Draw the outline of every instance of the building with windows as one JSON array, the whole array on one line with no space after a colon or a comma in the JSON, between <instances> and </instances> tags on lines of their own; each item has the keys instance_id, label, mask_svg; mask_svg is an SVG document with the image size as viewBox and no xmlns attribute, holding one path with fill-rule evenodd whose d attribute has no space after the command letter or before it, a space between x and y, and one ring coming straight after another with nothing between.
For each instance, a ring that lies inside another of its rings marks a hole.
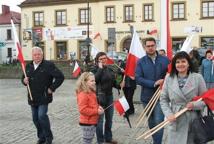
<instances>
[{"instance_id":1,"label":"building with windows","mask_svg":"<svg viewBox=\"0 0 214 144\"><path fill-rule=\"evenodd\" d=\"M16 49L14 44L14 38L12 30L11 22L11 18L13 19L18 35L20 30L21 14L16 12L10 11L10 7L5 5L2 5L2 12L0 15L0 64L4 63L8 63L8 64L12 62L12 61L16 59Z\"/></svg>"},{"instance_id":2,"label":"building with windows","mask_svg":"<svg viewBox=\"0 0 214 144\"><path fill-rule=\"evenodd\" d=\"M43 48L45 58L52 60L66 60L70 59L70 56L74 56L78 59L85 59L88 52L88 43L85 38L89 37L94 45L101 51L125 51L129 49L131 40L131 29L134 27L142 40L147 37L151 36L156 38L158 43L160 39L160 22L161 18L160 13L160 0L78 0L27 0L20 4L21 9L22 25L22 45L24 53L24 57L29 61L31 58L31 50L32 46L37 45ZM198 32L192 42L192 46L210 48L214 49L214 0L170 0L170 26L173 45L173 50L178 51L189 32Z\"/></svg>"}]
</instances>

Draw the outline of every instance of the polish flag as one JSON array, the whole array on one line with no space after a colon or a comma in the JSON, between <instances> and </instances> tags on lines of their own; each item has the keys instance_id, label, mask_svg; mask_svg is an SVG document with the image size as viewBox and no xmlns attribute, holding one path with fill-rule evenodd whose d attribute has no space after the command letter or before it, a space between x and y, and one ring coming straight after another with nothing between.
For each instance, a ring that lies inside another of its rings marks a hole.
<instances>
[{"instance_id":1,"label":"polish flag","mask_svg":"<svg viewBox=\"0 0 214 144\"><path fill-rule=\"evenodd\" d=\"M161 49L165 49L166 53L167 51L167 56L171 62L173 56L172 47L172 41L170 33L170 29L169 16L169 0L161 0L161 7L160 11L161 15L161 34L160 47ZM171 64L169 64L168 67L168 71L170 74L171 68Z\"/></svg>"},{"instance_id":2,"label":"polish flag","mask_svg":"<svg viewBox=\"0 0 214 144\"><path fill-rule=\"evenodd\" d=\"M125 71L125 75L132 77L135 77L135 70L137 63L137 61L141 58L146 55L146 53L143 47L142 46L141 42L138 35L136 31L134 29L134 31L131 43L129 52L127 58L126 66Z\"/></svg>"},{"instance_id":3,"label":"polish flag","mask_svg":"<svg viewBox=\"0 0 214 144\"><path fill-rule=\"evenodd\" d=\"M129 105L124 95L123 97L122 97L114 102L114 105L119 114L122 115L129 109Z\"/></svg>"},{"instance_id":4,"label":"polish flag","mask_svg":"<svg viewBox=\"0 0 214 144\"><path fill-rule=\"evenodd\" d=\"M214 111L214 88L212 88L202 94L201 96L197 96L193 98L193 101L197 101L198 99L202 99L210 109L210 110Z\"/></svg>"},{"instance_id":5,"label":"polish flag","mask_svg":"<svg viewBox=\"0 0 214 144\"><path fill-rule=\"evenodd\" d=\"M17 58L20 62L23 70L25 70L25 61L22 53L22 49L19 41L16 29L12 19L11 20L12 30L14 35L15 45L17 54Z\"/></svg>"},{"instance_id":6,"label":"polish flag","mask_svg":"<svg viewBox=\"0 0 214 144\"><path fill-rule=\"evenodd\" d=\"M80 74L81 70L76 60L75 64L74 69L72 73L72 77L76 77Z\"/></svg>"},{"instance_id":7,"label":"polish flag","mask_svg":"<svg viewBox=\"0 0 214 144\"><path fill-rule=\"evenodd\" d=\"M152 35L157 34L157 29L155 29L151 31L147 34Z\"/></svg>"},{"instance_id":8,"label":"polish flag","mask_svg":"<svg viewBox=\"0 0 214 144\"><path fill-rule=\"evenodd\" d=\"M188 54L194 49L191 47L191 43L194 36L194 34L192 34L186 38L184 42L180 51L184 51L188 53Z\"/></svg>"},{"instance_id":9,"label":"polish flag","mask_svg":"<svg viewBox=\"0 0 214 144\"><path fill-rule=\"evenodd\" d=\"M95 59L96 55L100 52L96 47L96 46L91 43L90 42L91 49L91 53L90 53L93 59ZM107 56L107 62L105 62L109 65L114 64L114 60Z\"/></svg>"},{"instance_id":10,"label":"polish flag","mask_svg":"<svg viewBox=\"0 0 214 144\"><path fill-rule=\"evenodd\" d=\"M102 40L101 36L99 32L97 32L94 36L93 38L94 40L98 38L99 36L101 40Z\"/></svg>"}]
</instances>

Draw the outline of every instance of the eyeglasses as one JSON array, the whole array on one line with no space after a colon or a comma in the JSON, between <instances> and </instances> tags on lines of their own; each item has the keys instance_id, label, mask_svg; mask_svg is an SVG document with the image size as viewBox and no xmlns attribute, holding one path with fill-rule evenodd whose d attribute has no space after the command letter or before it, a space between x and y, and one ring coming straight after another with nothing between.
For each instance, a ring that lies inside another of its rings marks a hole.
<instances>
[{"instance_id":1,"label":"eyeglasses","mask_svg":"<svg viewBox=\"0 0 214 144\"><path fill-rule=\"evenodd\" d=\"M102 60L106 60L108 58L104 57L102 58L97 59L100 61Z\"/></svg>"},{"instance_id":2,"label":"eyeglasses","mask_svg":"<svg viewBox=\"0 0 214 144\"><path fill-rule=\"evenodd\" d=\"M146 45L147 48L154 47L156 46L154 45Z\"/></svg>"}]
</instances>

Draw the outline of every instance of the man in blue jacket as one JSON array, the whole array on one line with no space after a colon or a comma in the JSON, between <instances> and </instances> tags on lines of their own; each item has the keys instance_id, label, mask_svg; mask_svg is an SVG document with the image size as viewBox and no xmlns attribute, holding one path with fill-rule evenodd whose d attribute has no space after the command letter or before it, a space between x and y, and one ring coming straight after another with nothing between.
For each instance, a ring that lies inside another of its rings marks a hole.
<instances>
[{"instance_id":1,"label":"man in blue jacket","mask_svg":"<svg viewBox=\"0 0 214 144\"><path fill-rule=\"evenodd\" d=\"M138 61L136 69L136 80L137 84L142 86L141 91L141 100L144 107L146 106L159 86L163 83L165 75L166 75L167 69L169 62L168 58L164 56L159 55L157 51L156 50L156 42L154 38L146 38L144 42L144 47L146 52L146 56L143 57ZM149 128L153 128L164 120L164 116L161 109L160 105L158 101L148 121L149 125ZM163 135L163 129L153 135L153 144L161 144Z\"/></svg>"}]
</instances>

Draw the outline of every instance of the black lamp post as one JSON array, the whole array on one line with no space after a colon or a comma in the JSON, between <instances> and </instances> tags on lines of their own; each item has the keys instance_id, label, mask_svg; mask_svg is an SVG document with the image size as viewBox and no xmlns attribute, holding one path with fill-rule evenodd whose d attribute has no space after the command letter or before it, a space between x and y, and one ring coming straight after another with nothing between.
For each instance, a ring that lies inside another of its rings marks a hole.
<instances>
[{"instance_id":1,"label":"black lamp post","mask_svg":"<svg viewBox=\"0 0 214 144\"><path fill-rule=\"evenodd\" d=\"M85 59L86 65L87 63L87 66L90 61L90 46L91 40L89 36L89 29L90 19L89 15L90 17L89 11L90 13L89 9L90 11L89 4L89 0L87 0L87 36L86 40L87 48L87 55Z\"/></svg>"}]
</instances>

